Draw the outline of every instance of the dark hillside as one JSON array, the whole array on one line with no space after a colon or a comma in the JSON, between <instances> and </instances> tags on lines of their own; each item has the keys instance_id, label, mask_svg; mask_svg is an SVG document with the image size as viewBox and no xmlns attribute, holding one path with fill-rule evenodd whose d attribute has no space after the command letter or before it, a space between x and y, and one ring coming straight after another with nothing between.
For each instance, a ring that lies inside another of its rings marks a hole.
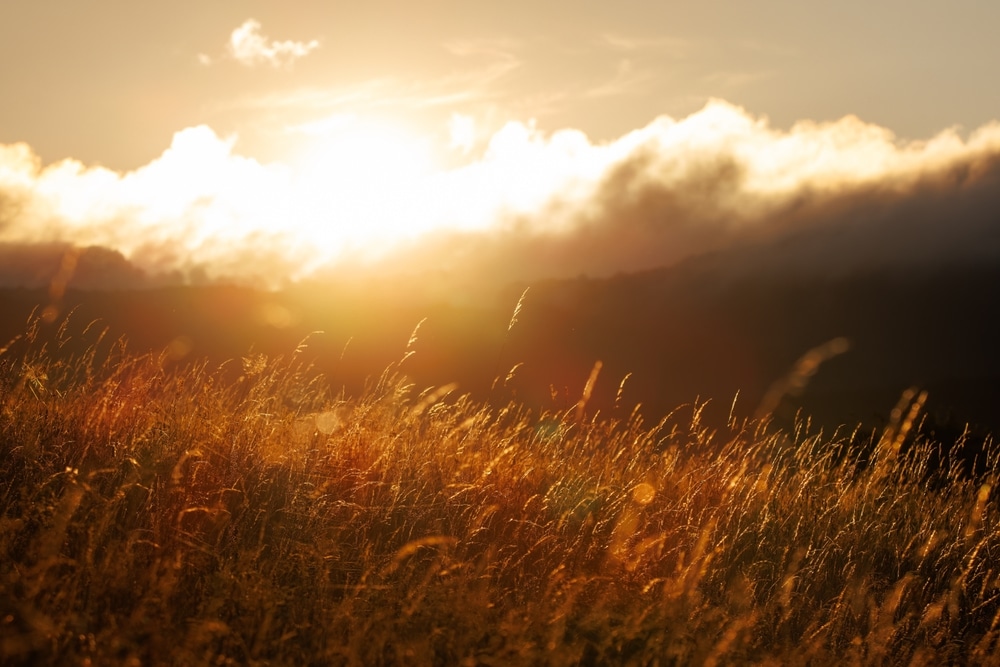
<instances>
[{"instance_id":1,"label":"dark hillside","mask_svg":"<svg viewBox=\"0 0 1000 667\"><path fill-rule=\"evenodd\" d=\"M867 271L836 277L802 274L732 275L705 259L673 268L605 279L582 279L535 284L528 292L516 325L506 332L521 286L490 303L462 306L341 288L311 286L276 294L235 287L176 287L134 291L68 291L60 301L51 331L71 312L68 349L90 346L105 326L110 340L125 335L130 351L167 349L171 362L207 357L217 364L253 353L288 355L308 336L306 353L334 384L356 395L368 380L402 356L414 327L424 319L404 370L419 386L457 382L462 390L487 397L494 375L505 377L514 364L523 363L494 396L505 400L510 394L533 405L568 407L575 403L596 360L604 362L590 407L610 410L623 377L629 373L618 410L629 411L639 402L651 419L697 397L713 400L716 417L724 417L738 390L737 414L752 414L774 382L786 375L805 352L843 336L851 348L822 364L799 397L788 397L778 405L777 416L789 419L800 406L823 424L881 423L902 391L914 385L929 391L928 414L943 423L973 423L993 429L1000 427L1000 267L987 264L891 272ZM1 336L5 342L23 331L31 311L52 305L48 290L0 290ZM82 332L95 319L100 325Z\"/></svg>"}]
</instances>

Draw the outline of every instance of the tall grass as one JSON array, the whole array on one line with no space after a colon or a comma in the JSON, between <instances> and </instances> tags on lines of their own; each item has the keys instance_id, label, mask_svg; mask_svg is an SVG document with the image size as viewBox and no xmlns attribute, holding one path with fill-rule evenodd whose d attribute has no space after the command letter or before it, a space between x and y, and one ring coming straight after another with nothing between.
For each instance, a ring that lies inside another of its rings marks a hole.
<instances>
[{"instance_id":1,"label":"tall grass","mask_svg":"<svg viewBox=\"0 0 1000 667\"><path fill-rule=\"evenodd\" d=\"M167 355L131 354L123 343L98 339L84 355L64 355L65 328L44 343L36 325L0 355L0 655L4 664L298 664L362 665L395 664L878 664L997 663L1000 635L1000 519L993 489L999 464L991 450L984 475L972 480L906 421L919 397L909 396L888 431L870 440L849 433L773 432L765 418L714 431L701 424L699 405L684 407L657 424L586 413L584 401L563 412L532 413L516 405L480 404L448 387L419 391L392 367L355 400L332 394L295 351L282 360L253 355L221 367L172 365Z\"/></svg>"}]
</instances>

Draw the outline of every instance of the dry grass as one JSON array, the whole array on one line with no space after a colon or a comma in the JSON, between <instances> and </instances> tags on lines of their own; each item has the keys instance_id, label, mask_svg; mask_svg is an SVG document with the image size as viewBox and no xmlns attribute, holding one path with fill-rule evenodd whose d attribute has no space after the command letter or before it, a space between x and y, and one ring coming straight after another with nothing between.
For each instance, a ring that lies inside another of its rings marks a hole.
<instances>
[{"instance_id":1,"label":"dry grass","mask_svg":"<svg viewBox=\"0 0 1000 667\"><path fill-rule=\"evenodd\" d=\"M167 357L131 354L120 344L97 340L83 357L61 353L64 330L43 345L36 327L0 355L0 651L4 664L357 664L890 664L997 663L1000 634L1000 516L992 489L998 467L994 454L982 478L966 479L945 458L935 471L927 468L938 446L914 434L906 420L912 395L879 442L807 432L772 433L765 421L738 423L716 433L701 425L697 405L654 425L586 414L580 404L563 413L531 414L515 405L484 406L447 388L418 392L391 368L356 401L336 397L293 353L283 360L253 356L218 369L199 364L172 370Z\"/></svg>"}]
</instances>

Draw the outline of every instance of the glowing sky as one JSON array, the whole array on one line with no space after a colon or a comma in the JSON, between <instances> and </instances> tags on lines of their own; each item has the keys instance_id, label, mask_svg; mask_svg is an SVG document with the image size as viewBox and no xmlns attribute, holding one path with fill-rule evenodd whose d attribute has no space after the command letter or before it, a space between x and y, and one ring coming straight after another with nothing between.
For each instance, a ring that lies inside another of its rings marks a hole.
<instances>
[{"instance_id":1,"label":"glowing sky","mask_svg":"<svg viewBox=\"0 0 1000 667\"><path fill-rule=\"evenodd\" d=\"M983 2L705 2L701 3L583 2L266 3L229 0L143 4L119 0L82 3L38 0L0 4L0 243L64 242L112 247L149 272L203 268L212 276L279 281L308 275L331 263L358 263L446 247L518 246L530 237L535 259L558 256L560 270L601 272L655 266L717 243L735 225L761 225L807 191L830 196L879 184L902 191L925 178L1000 155L1000 88L991 84L1000 54L1000 4ZM636 219L669 220L671 233L645 233Z\"/></svg>"}]
</instances>

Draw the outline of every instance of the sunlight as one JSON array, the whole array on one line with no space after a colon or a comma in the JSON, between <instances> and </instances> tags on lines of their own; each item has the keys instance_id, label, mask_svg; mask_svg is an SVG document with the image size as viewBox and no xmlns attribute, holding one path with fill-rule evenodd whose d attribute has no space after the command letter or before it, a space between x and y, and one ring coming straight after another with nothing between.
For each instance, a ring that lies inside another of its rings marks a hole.
<instances>
[{"instance_id":1,"label":"sunlight","mask_svg":"<svg viewBox=\"0 0 1000 667\"><path fill-rule=\"evenodd\" d=\"M295 174L297 226L309 237L331 252L372 248L373 244L396 242L426 232L423 211L415 206L421 201L424 183L437 168L435 157L429 142L403 127L350 115L338 115L295 129L307 136L306 146L291 161Z\"/></svg>"},{"instance_id":2,"label":"sunlight","mask_svg":"<svg viewBox=\"0 0 1000 667\"><path fill-rule=\"evenodd\" d=\"M951 129L923 142L901 142L888 130L850 117L822 123L804 121L785 131L718 99L680 121L663 116L610 142L596 143L578 129L541 130L534 121L508 121L495 128L486 120L455 114L435 128L407 118L341 113L286 128L284 158L266 162L242 152L239 135L221 136L205 124L180 130L162 155L132 171L120 172L70 159L45 165L27 144L0 147L0 190L11 193L6 212L14 223L0 226L0 242L66 242L112 248L150 273L225 277L277 284L300 281L334 266L352 271L391 260L397 267L424 257L461 240L480 253L557 243L573 261L562 270L577 272L643 268L707 249L711 233L695 239L684 231L767 223L802 192L831 197L879 182L881 190L909 191L923 178L1000 154L1000 124L986 125L964 139ZM599 236L608 242L598 253L592 241ZM511 256L505 265L520 266L524 257Z\"/></svg>"}]
</instances>

